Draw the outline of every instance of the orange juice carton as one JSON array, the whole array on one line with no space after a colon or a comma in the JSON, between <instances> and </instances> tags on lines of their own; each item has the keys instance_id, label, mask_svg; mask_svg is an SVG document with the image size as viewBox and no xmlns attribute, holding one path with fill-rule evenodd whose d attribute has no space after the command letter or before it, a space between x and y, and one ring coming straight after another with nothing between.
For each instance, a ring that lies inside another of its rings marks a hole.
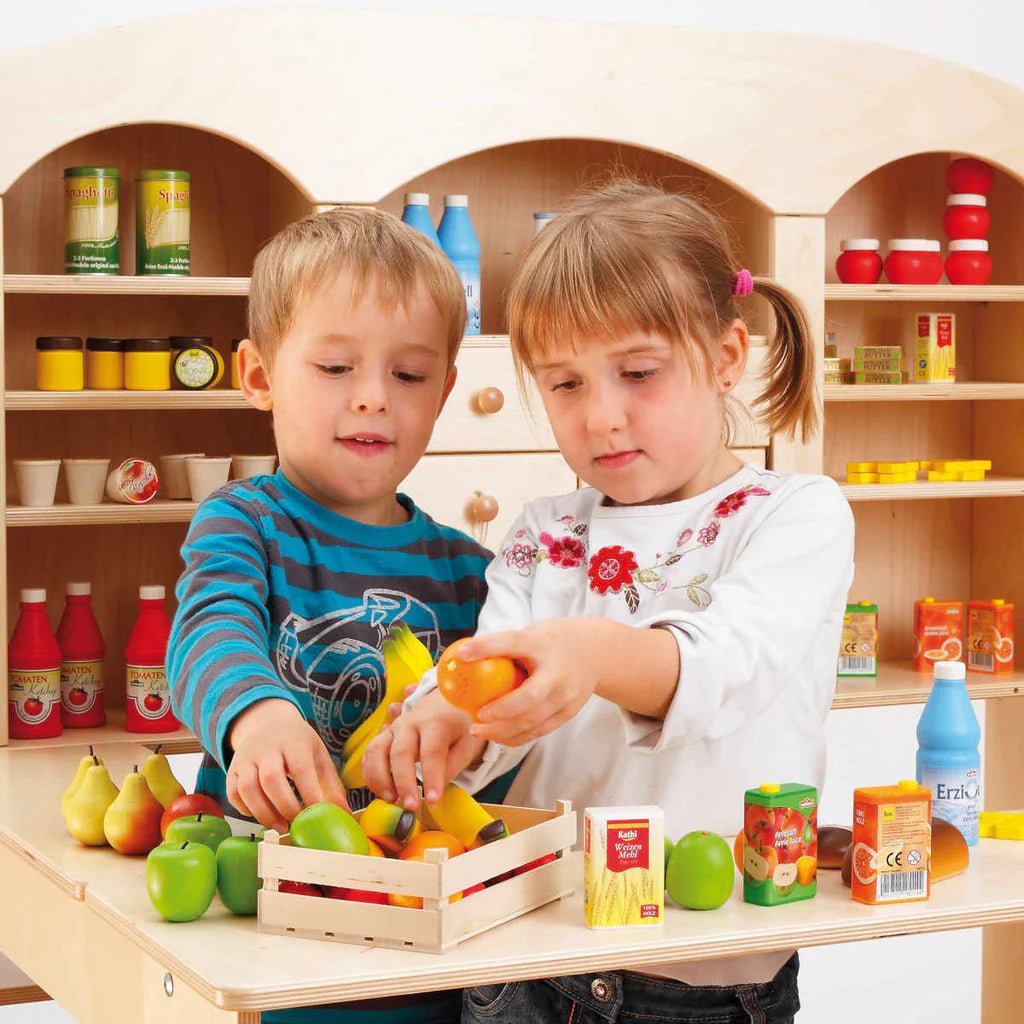
<instances>
[{"instance_id":1,"label":"orange juice carton","mask_svg":"<svg viewBox=\"0 0 1024 1024\"><path fill-rule=\"evenodd\" d=\"M839 677L856 676L877 676L878 654L878 609L876 605L866 601L847 605L843 625L837 672Z\"/></svg>"},{"instance_id":2,"label":"orange juice carton","mask_svg":"<svg viewBox=\"0 0 1024 1024\"><path fill-rule=\"evenodd\" d=\"M963 603L958 601L941 601L929 596L916 602L914 608L914 624L915 646L914 669L921 672L932 672L936 661L960 661L963 654Z\"/></svg>"},{"instance_id":3,"label":"orange juice carton","mask_svg":"<svg viewBox=\"0 0 1024 1024\"><path fill-rule=\"evenodd\" d=\"M968 671L992 674L1012 673L1014 669L1014 605L1001 599L994 599L990 601L968 601L968 618L967 665Z\"/></svg>"},{"instance_id":4,"label":"orange juice carton","mask_svg":"<svg viewBox=\"0 0 1024 1024\"><path fill-rule=\"evenodd\" d=\"M916 315L916 351L913 376L914 381L920 383L954 383L956 374L955 337L955 315L947 313L922 313Z\"/></svg>"},{"instance_id":5,"label":"orange juice carton","mask_svg":"<svg viewBox=\"0 0 1024 1024\"><path fill-rule=\"evenodd\" d=\"M816 894L818 793L815 787L796 783L766 783L746 791L744 797L743 866L744 901L763 906L773 906L811 898Z\"/></svg>"},{"instance_id":6,"label":"orange juice carton","mask_svg":"<svg viewBox=\"0 0 1024 1024\"><path fill-rule=\"evenodd\" d=\"M584 907L586 924L592 928L619 928L639 926L657 926L664 923L665 856L664 815L661 808L654 806L587 807L584 812Z\"/></svg>"},{"instance_id":7,"label":"orange juice carton","mask_svg":"<svg viewBox=\"0 0 1024 1024\"><path fill-rule=\"evenodd\" d=\"M912 780L902 780L895 786L859 788L854 791L851 880L853 899L868 905L927 900L930 893L931 827L931 795L929 790Z\"/></svg>"}]
</instances>

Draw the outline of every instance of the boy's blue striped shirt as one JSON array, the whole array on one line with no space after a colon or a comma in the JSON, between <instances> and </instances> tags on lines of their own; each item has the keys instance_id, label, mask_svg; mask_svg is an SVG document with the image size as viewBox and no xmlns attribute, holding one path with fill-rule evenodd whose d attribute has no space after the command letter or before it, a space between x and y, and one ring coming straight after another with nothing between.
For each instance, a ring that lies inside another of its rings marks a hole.
<instances>
[{"instance_id":1,"label":"boy's blue striped shirt","mask_svg":"<svg viewBox=\"0 0 1024 1024\"><path fill-rule=\"evenodd\" d=\"M472 633L487 590L483 575L491 554L460 531L437 524L404 495L398 496L411 518L398 526L378 527L351 520L328 510L298 490L278 471L275 475L235 481L214 492L198 509L181 552L186 566L177 586L178 607L169 644L167 669L174 709L181 721L193 729L206 752L197 787L216 796L231 814L239 814L226 802L224 773L231 755L225 739L239 713L261 699L278 696L295 704L320 734L340 771L343 742L379 703L385 690L381 644L391 625L402 619L427 646L435 660L447 644ZM351 793L353 808L364 806L366 793Z\"/></svg>"}]
</instances>

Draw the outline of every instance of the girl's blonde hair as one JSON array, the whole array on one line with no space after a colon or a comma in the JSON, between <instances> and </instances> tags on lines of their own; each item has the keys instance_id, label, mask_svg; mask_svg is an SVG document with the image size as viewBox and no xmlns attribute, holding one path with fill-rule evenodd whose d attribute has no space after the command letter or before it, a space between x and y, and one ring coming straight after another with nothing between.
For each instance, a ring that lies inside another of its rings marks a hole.
<instances>
[{"instance_id":1,"label":"girl's blonde hair","mask_svg":"<svg viewBox=\"0 0 1024 1024\"><path fill-rule=\"evenodd\" d=\"M734 319L742 316L735 293L740 263L734 254L724 222L710 209L691 198L633 182L615 182L582 195L535 238L510 286L508 309L511 344L518 371L528 370L558 342L583 336L611 339L624 333L639 332L663 335L684 345L694 371L710 375L719 341ZM754 292L767 300L775 315L775 331L770 338L764 388L757 398L762 418L773 433L783 431L806 440L817 427L813 361L808 323L800 303L791 292L767 278L753 278Z\"/></svg>"}]
</instances>

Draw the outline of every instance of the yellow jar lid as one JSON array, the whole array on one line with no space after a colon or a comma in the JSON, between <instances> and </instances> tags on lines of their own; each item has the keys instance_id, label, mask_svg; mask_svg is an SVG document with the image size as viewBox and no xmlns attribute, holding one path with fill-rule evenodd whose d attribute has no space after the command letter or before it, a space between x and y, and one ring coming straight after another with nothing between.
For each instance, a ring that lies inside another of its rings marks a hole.
<instances>
[{"instance_id":1,"label":"yellow jar lid","mask_svg":"<svg viewBox=\"0 0 1024 1024\"><path fill-rule=\"evenodd\" d=\"M898 781L898 789L902 792L906 792L908 793L917 791L919 787L918 783L914 780L903 779Z\"/></svg>"},{"instance_id":2,"label":"yellow jar lid","mask_svg":"<svg viewBox=\"0 0 1024 1024\"><path fill-rule=\"evenodd\" d=\"M766 795L772 795L780 792L780 784L776 783L762 783L759 787L759 791Z\"/></svg>"}]
</instances>

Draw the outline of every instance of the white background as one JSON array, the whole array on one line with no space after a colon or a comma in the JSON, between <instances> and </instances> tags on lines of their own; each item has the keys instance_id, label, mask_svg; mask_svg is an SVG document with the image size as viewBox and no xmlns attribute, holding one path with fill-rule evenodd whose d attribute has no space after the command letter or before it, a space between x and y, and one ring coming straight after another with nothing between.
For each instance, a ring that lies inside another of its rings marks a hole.
<instances>
[{"instance_id":1,"label":"white background","mask_svg":"<svg viewBox=\"0 0 1024 1024\"><path fill-rule=\"evenodd\" d=\"M243 7L377 7L395 10L426 11L792 32L838 36L914 50L972 67L1024 88L1024 63L1020 58L1020 40L1024 32L1024 6L998 0L975 0L970 4L945 0L867 0L858 4L776 0L692 0L442 0L408 0L383 4L332 2L314 4L219 2L208 0L106 0L101 4L51 2L6 5L0 24L0 50L22 49L114 26L174 14ZM980 932L968 931L807 950L802 953L800 1024L860 1024L869 1012L856 1004L866 997L885 1019L917 1024L936 1022L980 1023ZM913 775L917 707L837 712L829 723L830 776L821 811L821 823L850 823L850 792L855 785L885 784ZM0 1024L61 1024L73 1020L52 1003L0 1008ZM198 757L173 758L178 776L191 787ZM11 984L12 971L0 961L0 984Z\"/></svg>"}]
</instances>

